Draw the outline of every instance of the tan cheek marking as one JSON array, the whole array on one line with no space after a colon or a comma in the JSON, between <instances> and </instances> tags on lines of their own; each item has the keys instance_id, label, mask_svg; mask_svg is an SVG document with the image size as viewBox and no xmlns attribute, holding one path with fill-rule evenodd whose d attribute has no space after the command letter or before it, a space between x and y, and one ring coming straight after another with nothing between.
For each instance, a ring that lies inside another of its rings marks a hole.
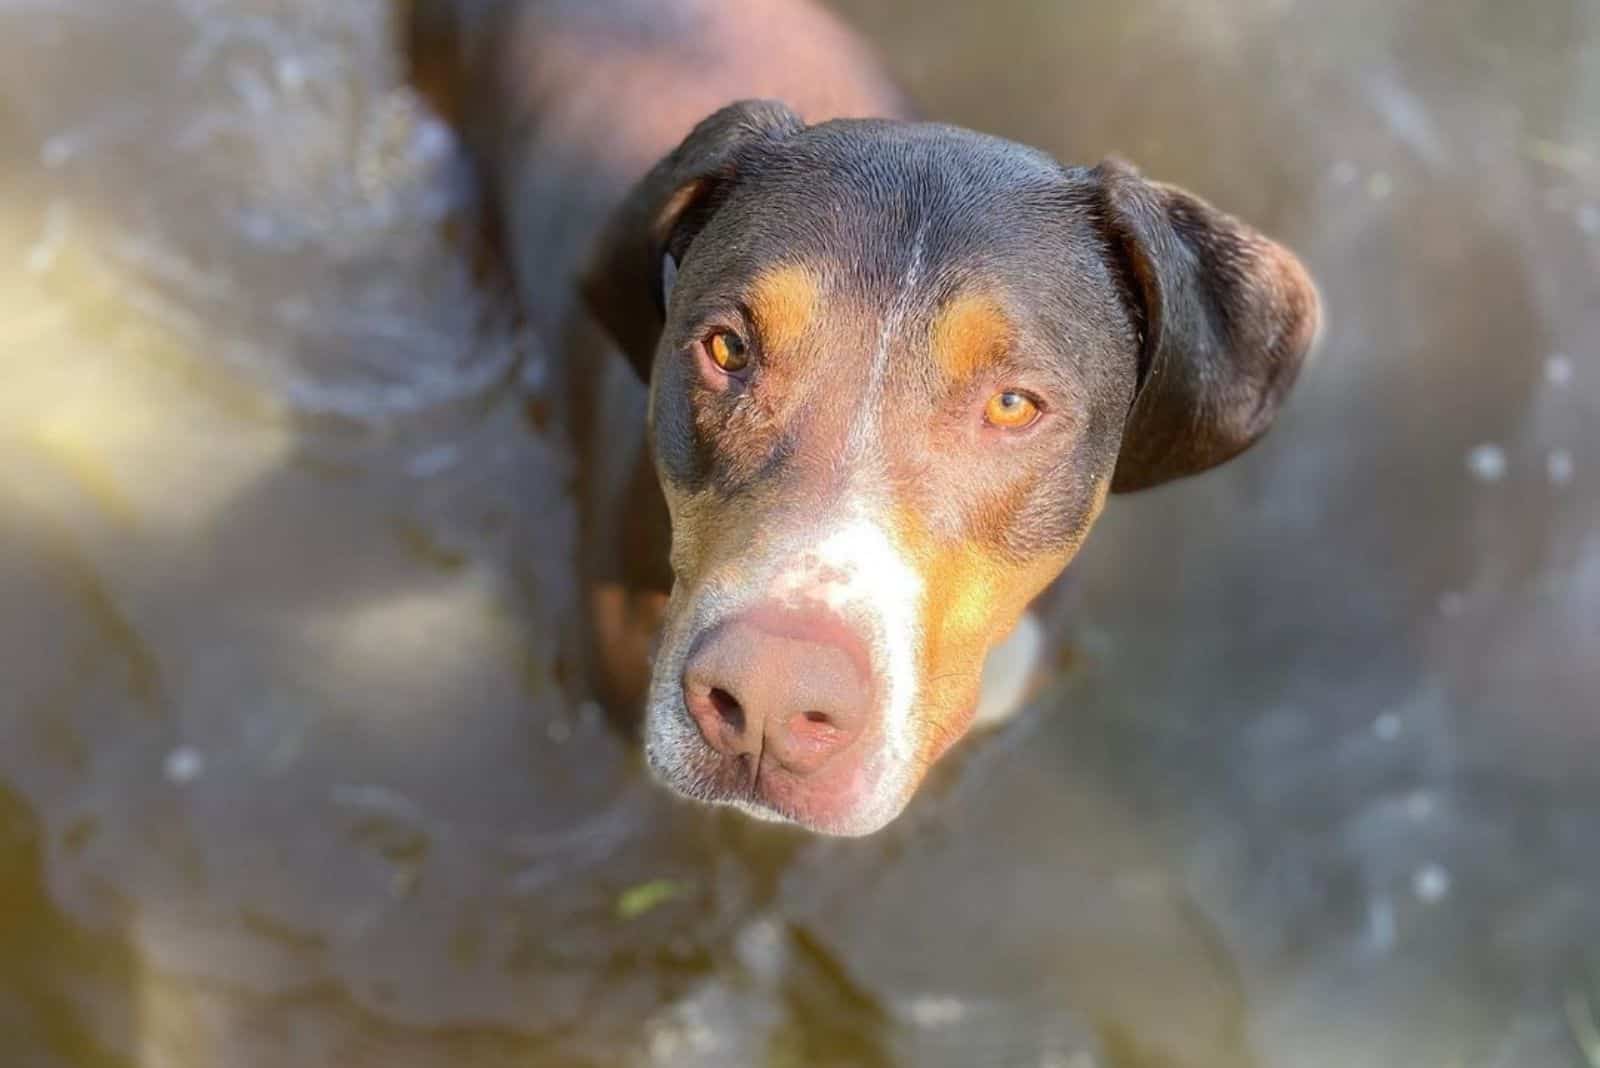
<instances>
[{"instance_id":1,"label":"tan cheek marking","mask_svg":"<svg viewBox=\"0 0 1600 1068\"><path fill-rule=\"evenodd\" d=\"M900 509L895 519L896 530L924 581L921 623L919 720L923 731L918 757L927 767L965 732L977 694L985 655L993 643L1010 631L1032 600L1058 575L1073 554L1073 546L1022 562L1011 561L978 547L973 540L964 539L954 544L940 544L913 509Z\"/></svg>"},{"instance_id":2,"label":"tan cheek marking","mask_svg":"<svg viewBox=\"0 0 1600 1068\"><path fill-rule=\"evenodd\" d=\"M932 351L935 362L948 381L957 382L968 379L994 364L1005 354L1014 337L1013 327L999 302L989 294L977 293L957 296L939 312L932 329Z\"/></svg>"},{"instance_id":3,"label":"tan cheek marking","mask_svg":"<svg viewBox=\"0 0 1600 1068\"><path fill-rule=\"evenodd\" d=\"M814 326L820 304L820 285L816 273L806 266L790 264L771 269L760 275L752 285L749 302L765 347L770 350L783 351L793 348Z\"/></svg>"}]
</instances>

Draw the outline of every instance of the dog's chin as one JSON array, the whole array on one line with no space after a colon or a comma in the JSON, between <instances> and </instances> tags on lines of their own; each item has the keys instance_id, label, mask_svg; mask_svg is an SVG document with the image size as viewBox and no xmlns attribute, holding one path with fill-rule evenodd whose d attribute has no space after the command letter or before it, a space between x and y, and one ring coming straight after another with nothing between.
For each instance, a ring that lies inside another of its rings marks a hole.
<instances>
[{"instance_id":1,"label":"dog's chin","mask_svg":"<svg viewBox=\"0 0 1600 1068\"><path fill-rule=\"evenodd\" d=\"M710 748L682 706L652 706L646 715L644 745L647 764L656 780L680 796L705 804L733 808L756 820L793 826L818 834L842 837L859 837L874 833L893 821L907 805L910 790L886 788L895 777L867 770L838 791L820 792L815 786L781 771L765 770L759 789L754 781L748 761L725 756Z\"/></svg>"}]
</instances>

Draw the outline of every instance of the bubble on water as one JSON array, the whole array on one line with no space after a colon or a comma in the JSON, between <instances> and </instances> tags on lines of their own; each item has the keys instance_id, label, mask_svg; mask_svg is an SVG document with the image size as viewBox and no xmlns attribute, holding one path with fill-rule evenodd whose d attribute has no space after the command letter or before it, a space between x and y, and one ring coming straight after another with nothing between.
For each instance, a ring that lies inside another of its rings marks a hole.
<instances>
[{"instance_id":1,"label":"bubble on water","mask_svg":"<svg viewBox=\"0 0 1600 1068\"><path fill-rule=\"evenodd\" d=\"M1425 904L1438 904L1449 894L1452 884L1451 876L1447 869L1436 863L1430 863L1418 869L1413 875L1412 886L1413 891L1418 900Z\"/></svg>"},{"instance_id":2,"label":"bubble on water","mask_svg":"<svg viewBox=\"0 0 1600 1068\"><path fill-rule=\"evenodd\" d=\"M176 785L183 785L193 782L203 774L205 765L204 755L193 746L183 745L173 748L164 761L163 772L167 781Z\"/></svg>"},{"instance_id":3,"label":"bubble on water","mask_svg":"<svg viewBox=\"0 0 1600 1068\"><path fill-rule=\"evenodd\" d=\"M1600 207L1587 203L1580 206L1577 212L1577 222L1580 229L1587 234L1593 234L1600 233Z\"/></svg>"},{"instance_id":4,"label":"bubble on water","mask_svg":"<svg viewBox=\"0 0 1600 1068\"><path fill-rule=\"evenodd\" d=\"M1359 175L1357 167L1351 162L1347 160L1340 160L1333 165L1329 173L1329 177L1334 184L1341 186L1351 185Z\"/></svg>"},{"instance_id":5,"label":"bubble on water","mask_svg":"<svg viewBox=\"0 0 1600 1068\"><path fill-rule=\"evenodd\" d=\"M1387 200L1393 191L1393 180L1386 172L1378 171L1369 176L1366 188L1368 196L1373 200L1380 201Z\"/></svg>"},{"instance_id":6,"label":"bubble on water","mask_svg":"<svg viewBox=\"0 0 1600 1068\"><path fill-rule=\"evenodd\" d=\"M1438 601L1438 609L1441 615L1447 618L1458 618L1464 613L1466 606L1466 596L1458 591L1447 591L1441 595Z\"/></svg>"},{"instance_id":7,"label":"bubble on water","mask_svg":"<svg viewBox=\"0 0 1600 1068\"><path fill-rule=\"evenodd\" d=\"M276 74L278 82L287 90L294 91L301 89L308 83L308 77L304 64L297 58L290 56L281 57L276 66Z\"/></svg>"},{"instance_id":8,"label":"bubble on water","mask_svg":"<svg viewBox=\"0 0 1600 1068\"><path fill-rule=\"evenodd\" d=\"M1387 742L1397 740L1403 727L1400 717L1393 713L1383 713L1376 718L1372 725L1373 732L1379 740Z\"/></svg>"},{"instance_id":9,"label":"bubble on water","mask_svg":"<svg viewBox=\"0 0 1600 1068\"><path fill-rule=\"evenodd\" d=\"M1492 443L1482 443L1469 450L1466 461L1468 470L1475 478L1485 482L1496 482L1503 478L1507 469L1507 458L1505 452L1499 445Z\"/></svg>"},{"instance_id":10,"label":"bubble on water","mask_svg":"<svg viewBox=\"0 0 1600 1068\"><path fill-rule=\"evenodd\" d=\"M966 1015L966 1007L960 999L954 997L941 995L921 995L911 999L907 1006L907 1013L918 1026L930 1029L950 1026L960 1022Z\"/></svg>"},{"instance_id":11,"label":"bubble on water","mask_svg":"<svg viewBox=\"0 0 1600 1068\"><path fill-rule=\"evenodd\" d=\"M572 732L571 724L563 718L551 719L546 728L546 735L549 741L557 745L563 744L571 738Z\"/></svg>"},{"instance_id":12,"label":"bubble on water","mask_svg":"<svg viewBox=\"0 0 1600 1068\"><path fill-rule=\"evenodd\" d=\"M1571 382L1573 375L1573 365L1570 357L1561 353L1556 353L1548 357L1545 364L1545 378L1548 384L1558 387L1566 386Z\"/></svg>"},{"instance_id":13,"label":"bubble on water","mask_svg":"<svg viewBox=\"0 0 1600 1068\"><path fill-rule=\"evenodd\" d=\"M1575 472L1575 465L1572 453L1565 449L1553 449L1546 455L1546 468L1547 476L1551 484L1558 486L1565 485L1571 481Z\"/></svg>"}]
</instances>

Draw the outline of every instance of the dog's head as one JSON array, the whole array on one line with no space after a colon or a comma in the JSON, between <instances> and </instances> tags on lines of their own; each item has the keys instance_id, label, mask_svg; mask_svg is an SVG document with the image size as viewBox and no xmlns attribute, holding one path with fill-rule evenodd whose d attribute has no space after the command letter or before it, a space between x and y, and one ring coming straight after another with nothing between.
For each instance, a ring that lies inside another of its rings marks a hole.
<instances>
[{"instance_id":1,"label":"dog's head","mask_svg":"<svg viewBox=\"0 0 1600 1068\"><path fill-rule=\"evenodd\" d=\"M868 834L897 816L929 767L970 725L986 653L1077 551L1110 492L1139 489L1212 467L1242 451L1267 429L1318 333L1318 295L1290 252L1185 192L1148 182L1121 164L1074 170L1026 147L950 127L882 121L838 121L807 127L781 105L747 101L712 115L641 181L607 228L583 285L591 308L650 383L651 446L672 519L673 592L650 689L645 732L649 763L668 785L687 795L836 834Z\"/></svg>"}]
</instances>

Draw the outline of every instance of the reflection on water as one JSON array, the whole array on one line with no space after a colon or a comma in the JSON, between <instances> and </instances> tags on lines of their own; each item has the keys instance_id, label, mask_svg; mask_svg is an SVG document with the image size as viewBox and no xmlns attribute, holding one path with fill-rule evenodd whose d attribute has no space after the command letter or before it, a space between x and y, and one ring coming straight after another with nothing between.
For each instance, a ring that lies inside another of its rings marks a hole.
<instances>
[{"instance_id":1,"label":"reflection on water","mask_svg":"<svg viewBox=\"0 0 1600 1068\"><path fill-rule=\"evenodd\" d=\"M867 842L815 841L677 804L649 787L627 745L564 693L572 527L568 457L523 410L546 357L454 242L474 208L450 135L400 86L384 0L325 5L308 0L0 0L0 680L0 1035L8 1063L35 1065L1340 1065L1570 1066L1600 1062L1600 859L1593 816L1600 801L1600 490L1600 301L1600 12L1591 5L1159 0L1123 5L845 3L936 114L1032 141L1076 160L1118 150L1283 234L1314 265L1333 313L1329 340L1280 431L1246 460L1191 485L1113 505L1058 607L1072 668L1019 724L958 754L899 825Z\"/></svg>"}]
</instances>

